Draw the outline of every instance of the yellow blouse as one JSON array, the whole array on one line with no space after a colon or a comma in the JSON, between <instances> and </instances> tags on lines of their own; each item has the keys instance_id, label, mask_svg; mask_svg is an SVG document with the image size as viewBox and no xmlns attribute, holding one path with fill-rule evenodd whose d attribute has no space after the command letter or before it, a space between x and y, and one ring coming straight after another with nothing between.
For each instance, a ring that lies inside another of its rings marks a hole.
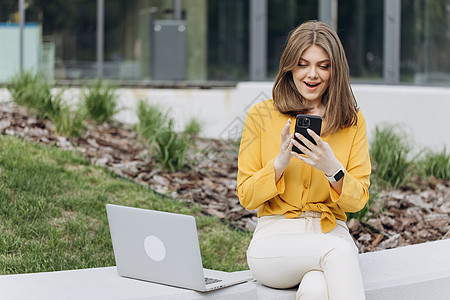
<instances>
[{"instance_id":1,"label":"yellow blouse","mask_svg":"<svg viewBox=\"0 0 450 300\"><path fill-rule=\"evenodd\" d=\"M281 132L290 116L281 113L274 107L273 100L267 100L256 104L248 112L243 131L238 160L237 192L241 205L250 210L258 209L258 216L275 215L284 215L288 218L294 218L299 216L302 211L317 211L322 213L321 222L322 231L326 233L333 229L336 225L336 219L346 221L346 212L356 212L363 208L369 197L368 188L370 184L371 167L368 149L365 118L359 110L357 116L357 125L340 130L333 134L322 137L330 146L336 157L346 169L341 196L332 188L324 173L308 165L294 157L278 182L275 182L274 159L279 153L281 141ZM295 128L295 118L291 119L291 134Z\"/></svg>"}]
</instances>

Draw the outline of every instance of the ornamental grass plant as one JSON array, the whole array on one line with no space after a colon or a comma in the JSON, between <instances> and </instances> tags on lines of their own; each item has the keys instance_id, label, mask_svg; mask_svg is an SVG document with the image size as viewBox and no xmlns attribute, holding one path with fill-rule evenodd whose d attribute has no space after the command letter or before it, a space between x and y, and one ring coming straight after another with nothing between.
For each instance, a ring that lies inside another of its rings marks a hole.
<instances>
[{"instance_id":1,"label":"ornamental grass plant","mask_svg":"<svg viewBox=\"0 0 450 300\"><path fill-rule=\"evenodd\" d=\"M184 130L184 134L185 133L192 137L198 136L202 130L202 123L200 122L196 119L193 118L189 120L189 121L186 125Z\"/></svg>"},{"instance_id":2,"label":"ornamental grass plant","mask_svg":"<svg viewBox=\"0 0 450 300\"><path fill-rule=\"evenodd\" d=\"M93 85L89 87L83 95L84 99L84 104L87 110L87 116L91 119L96 121L100 123L107 122L111 122L115 114L119 112L118 103L117 88L106 81L97 80Z\"/></svg>"},{"instance_id":3,"label":"ornamental grass plant","mask_svg":"<svg viewBox=\"0 0 450 300\"><path fill-rule=\"evenodd\" d=\"M170 118L167 112L163 112L161 108L155 105L148 104L141 100L138 105L138 109L137 113L139 122L137 126L137 130L142 139L153 149L155 149L154 158L166 169L172 172L180 170L184 167L188 149L189 149L193 142L192 138L188 135L184 133L179 133L174 130L174 120Z\"/></svg>"},{"instance_id":4,"label":"ornamental grass plant","mask_svg":"<svg viewBox=\"0 0 450 300\"><path fill-rule=\"evenodd\" d=\"M36 114L38 118L47 119L52 119L54 116L59 114L62 108L62 99L63 89L53 95L52 90L52 86L46 78L38 74L31 71L27 71L20 75L13 76L7 86L14 102L20 105L27 107Z\"/></svg>"},{"instance_id":5,"label":"ornamental grass plant","mask_svg":"<svg viewBox=\"0 0 450 300\"><path fill-rule=\"evenodd\" d=\"M167 127L170 121L170 117L169 117L167 112L163 112L159 106L149 104L141 100L138 104L137 114L138 118L138 124L136 128L141 138L145 140L148 144L152 144L155 141L157 133L160 130Z\"/></svg>"},{"instance_id":6,"label":"ornamental grass plant","mask_svg":"<svg viewBox=\"0 0 450 300\"><path fill-rule=\"evenodd\" d=\"M445 146L442 151L435 151L428 149L418 163L419 170L421 170L425 176L433 177L446 180L450 180L450 153L447 153Z\"/></svg>"},{"instance_id":7,"label":"ornamental grass plant","mask_svg":"<svg viewBox=\"0 0 450 300\"><path fill-rule=\"evenodd\" d=\"M184 167L187 152L191 144L191 139L187 136L178 133L173 130L172 126L167 126L169 127L159 130L156 134L155 142L157 150L156 159L167 169L173 172L180 170Z\"/></svg>"},{"instance_id":8,"label":"ornamental grass plant","mask_svg":"<svg viewBox=\"0 0 450 300\"><path fill-rule=\"evenodd\" d=\"M83 123L86 116L84 108L80 107L73 113L70 107L64 103L62 96L64 91L62 90L56 92L52 92L52 86L46 78L29 71L23 73L21 76L17 75L13 77L8 85L8 89L15 103L19 105L27 107L31 111L36 114L37 118L44 119L48 119L55 123L56 133L68 137L80 136L84 130Z\"/></svg>"},{"instance_id":9,"label":"ornamental grass plant","mask_svg":"<svg viewBox=\"0 0 450 300\"><path fill-rule=\"evenodd\" d=\"M41 81L38 76L38 75L31 71L26 71L21 75L16 75L12 77L7 85L7 88L10 93L12 97L13 101L19 105L30 107L34 105L35 100L34 99L34 91L33 89L37 86L41 85Z\"/></svg>"},{"instance_id":10,"label":"ornamental grass plant","mask_svg":"<svg viewBox=\"0 0 450 300\"><path fill-rule=\"evenodd\" d=\"M405 134L400 129L400 127L391 125L385 125L383 126L376 126L372 140L369 146L370 155L373 168L373 176L381 183L395 188L403 186L407 183L412 173L413 164L410 156L412 148Z\"/></svg>"},{"instance_id":11,"label":"ornamental grass plant","mask_svg":"<svg viewBox=\"0 0 450 300\"><path fill-rule=\"evenodd\" d=\"M52 117L52 121L54 122L56 128L56 132L61 135L68 137L77 137L81 136L84 131L85 127L83 123L87 115L86 109L82 106L78 107L73 113L69 106L64 106L60 111L60 112Z\"/></svg>"}]
</instances>

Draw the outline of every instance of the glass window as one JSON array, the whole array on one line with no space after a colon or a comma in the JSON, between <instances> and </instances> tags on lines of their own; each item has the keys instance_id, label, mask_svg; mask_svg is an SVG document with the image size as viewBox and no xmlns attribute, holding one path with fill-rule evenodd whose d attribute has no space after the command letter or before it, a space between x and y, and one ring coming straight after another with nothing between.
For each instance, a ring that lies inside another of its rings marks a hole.
<instances>
[{"instance_id":1,"label":"glass window","mask_svg":"<svg viewBox=\"0 0 450 300\"><path fill-rule=\"evenodd\" d=\"M426 85L428 84L443 85L450 85L450 0L419 0L417 1L402 1L401 32L401 63L400 78L401 82Z\"/></svg>"},{"instance_id":2,"label":"glass window","mask_svg":"<svg viewBox=\"0 0 450 300\"><path fill-rule=\"evenodd\" d=\"M249 0L234 0L230 1L216 0L208 0L208 80L233 81L237 81L248 80L249 76Z\"/></svg>"},{"instance_id":3,"label":"glass window","mask_svg":"<svg viewBox=\"0 0 450 300\"><path fill-rule=\"evenodd\" d=\"M18 1L14 0L13 1L9 0L5 0L0 2L0 22L2 23L13 22L17 22L18 20L18 15L17 17L17 21L15 14L17 14L18 8Z\"/></svg>"},{"instance_id":4,"label":"glass window","mask_svg":"<svg viewBox=\"0 0 450 300\"><path fill-rule=\"evenodd\" d=\"M229 81L233 82L249 80L249 25L250 5L248 0L181 0L181 19L176 21L175 0L105 0L104 49L103 77L107 79L145 83L157 81L174 80L193 82L218 81ZM26 57L38 58L32 65L51 79L62 80L74 80L91 79L98 76L97 53L97 1L93 0L32 0L27 2L26 11L27 31L33 35L25 38ZM401 1L401 34L400 83L450 85L450 0L418 0L414 1ZM347 0L338 2L338 33L345 49L353 82L383 83L383 11L384 1ZM280 57L289 32L303 21L318 18L318 0L267 0L267 79L272 81L277 72ZM0 83L14 70L18 70L16 41L4 42L5 36L18 28L18 0L0 0L0 42L10 45L0 50ZM155 24L179 24L176 35L156 33ZM161 63L161 55L165 56L166 62ZM162 73L166 73L167 77L158 78ZM23 66L29 69L30 63Z\"/></svg>"},{"instance_id":5,"label":"glass window","mask_svg":"<svg viewBox=\"0 0 450 300\"><path fill-rule=\"evenodd\" d=\"M338 34L343 44L346 53L352 79L353 82L366 81L372 82L381 81L383 76L383 1L346 0L338 2Z\"/></svg>"},{"instance_id":6,"label":"glass window","mask_svg":"<svg viewBox=\"0 0 450 300\"><path fill-rule=\"evenodd\" d=\"M306 20L318 19L318 2L314 0L299 1L295 0L268 0L268 46L267 53L268 57L267 62L267 76L270 80L274 79L278 71L279 63L285 44L289 32Z\"/></svg>"},{"instance_id":7,"label":"glass window","mask_svg":"<svg viewBox=\"0 0 450 300\"><path fill-rule=\"evenodd\" d=\"M175 21L174 1L162 0L138 0L134 1L118 0L104 1L104 58L102 74L103 78L123 81L132 81L147 82L160 79L154 71L157 62L161 62L161 57L155 54L169 56L173 53L180 56L166 64L162 64L162 70L168 74L165 80L177 80L200 81L207 79L207 23L208 17L207 0L181 1L181 20ZM97 51L97 1L85 0L68 1L62 0L45 1L38 0L30 2L27 11L27 21L39 22L42 28L41 70L51 70L53 78L57 80L72 80L91 79L98 76ZM175 27L178 34L176 40L182 47L171 46L175 39L164 33L165 23L171 25L179 21L183 25ZM153 38L156 36L154 28L155 22L161 22L164 34L157 44ZM18 0L6 0L1 2L0 19L5 13L7 4L14 7ZM234 24L234 34L247 23L247 19L243 19L241 23ZM173 71L171 69L178 66L175 62L181 61L184 67ZM236 14L232 6L229 10L228 19ZM245 61L236 61L235 65L245 65ZM242 12L241 16L248 15L248 10ZM245 34L240 40L247 40ZM175 72L182 69L182 75ZM230 50L236 50L229 46Z\"/></svg>"},{"instance_id":8,"label":"glass window","mask_svg":"<svg viewBox=\"0 0 450 300\"><path fill-rule=\"evenodd\" d=\"M54 76L56 80L67 80L91 79L98 77L97 54L97 1L54 1L42 4L43 18L43 42L54 46ZM125 40L127 25L127 15L134 7L134 3L120 0L109 0L105 2L104 27L104 60L102 73L104 78L113 79L131 79L126 76L120 76L123 66L134 58L127 52L128 48ZM137 79L138 75L131 78Z\"/></svg>"}]
</instances>

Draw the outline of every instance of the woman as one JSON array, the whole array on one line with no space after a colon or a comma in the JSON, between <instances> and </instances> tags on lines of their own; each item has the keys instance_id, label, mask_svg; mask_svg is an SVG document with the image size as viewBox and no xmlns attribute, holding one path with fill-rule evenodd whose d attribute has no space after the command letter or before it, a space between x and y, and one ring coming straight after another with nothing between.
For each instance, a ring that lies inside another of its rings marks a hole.
<instances>
[{"instance_id":1,"label":"woman","mask_svg":"<svg viewBox=\"0 0 450 300\"><path fill-rule=\"evenodd\" d=\"M258 103L249 110L242 136L238 165L237 191L241 204L249 210L258 209L259 220L247 253L248 264L255 278L263 284L275 288L290 288L298 286L297 299L365 299L363 285L357 257L358 250L346 226L346 212L355 212L363 208L369 197L368 191L371 168L369 157L365 120L358 107L350 86L348 65L342 45L335 31L325 23L310 21L301 25L291 32L280 62L279 70L273 88L273 99ZM295 116L300 113L323 117L321 136L309 131L317 145L313 144L300 134L295 135L305 146L294 140ZM306 155L300 155L292 151L294 145Z\"/></svg>"}]
</instances>

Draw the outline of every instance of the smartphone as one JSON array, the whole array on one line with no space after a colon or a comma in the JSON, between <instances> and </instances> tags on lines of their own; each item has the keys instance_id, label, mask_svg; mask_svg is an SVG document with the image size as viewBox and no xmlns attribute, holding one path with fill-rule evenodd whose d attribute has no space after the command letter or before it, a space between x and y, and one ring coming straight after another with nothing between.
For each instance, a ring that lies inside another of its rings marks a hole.
<instances>
[{"instance_id":1,"label":"smartphone","mask_svg":"<svg viewBox=\"0 0 450 300\"><path fill-rule=\"evenodd\" d=\"M320 116L310 115L298 114L296 117L295 131L301 134L305 137L315 145L317 144L312 137L306 132L308 128L314 131L318 135L320 136L321 129L322 123L322 119ZM294 145L292 150L300 154L305 154ZM299 142L302 145L306 147L304 143L303 143L294 135L295 140Z\"/></svg>"}]
</instances>

